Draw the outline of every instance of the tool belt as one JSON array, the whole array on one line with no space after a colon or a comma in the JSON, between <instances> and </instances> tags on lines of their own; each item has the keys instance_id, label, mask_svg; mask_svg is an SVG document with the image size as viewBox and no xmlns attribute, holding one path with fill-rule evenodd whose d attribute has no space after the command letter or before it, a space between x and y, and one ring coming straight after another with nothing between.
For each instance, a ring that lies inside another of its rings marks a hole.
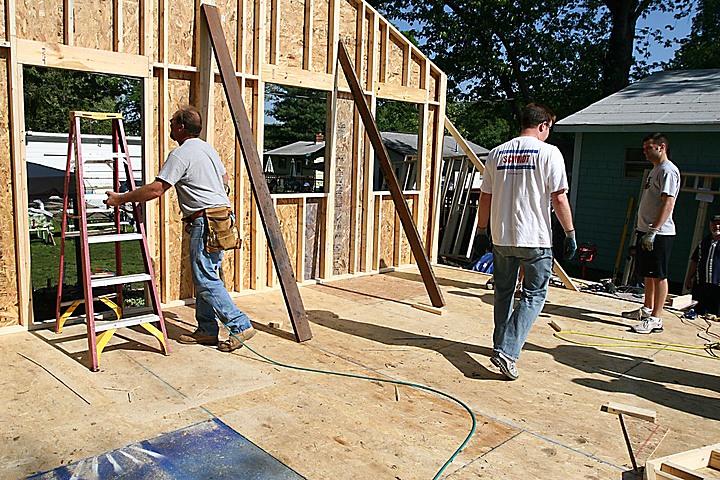
<instances>
[{"instance_id":1,"label":"tool belt","mask_svg":"<svg viewBox=\"0 0 720 480\"><path fill-rule=\"evenodd\" d=\"M241 247L242 242L236 222L235 216L230 207L225 206L205 209L204 212L207 224L206 250L209 252L215 252L232 249L237 249Z\"/></svg>"}]
</instances>

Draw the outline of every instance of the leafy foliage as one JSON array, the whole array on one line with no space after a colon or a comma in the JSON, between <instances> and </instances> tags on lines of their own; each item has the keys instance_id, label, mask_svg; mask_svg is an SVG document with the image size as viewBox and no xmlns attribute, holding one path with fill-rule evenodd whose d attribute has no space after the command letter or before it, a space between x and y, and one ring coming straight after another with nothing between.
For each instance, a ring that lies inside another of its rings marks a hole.
<instances>
[{"instance_id":1,"label":"leafy foliage","mask_svg":"<svg viewBox=\"0 0 720 480\"><path fill-rule=\"evenodd\" d=\"M27 130L56 133L64 133L68 131L69 111L121 112L124 116L126 134L139 136L141 128L141 83L134 79L58 69L33 67L26 67L23 72L25 121ZM111 126L109 121L90 124L87 133L110 134Z\"/></svg>"},{"instance_id":2,"label":"leafy foliage","mask_svg":"<svg viewBox=\"0 0 720 480\"><path fill-rule=\"evenodd\" d=\"M462 112L473 112L481 120L500 115L508 126L507 135L517 134L516 123L523 105L535 101L547 104L562 118L627 85L634 74L647 73L641 68L632 71L633 66L647 67L648 50L652 42L665 41L661 30L640 29L636 35L637 22L653 10L676 12L679 17L687 15L691 8L687 2L680 0L547 0L543 2L523 0L372 0L373 5L390 18L400 19L412 25L412 36L424 40L422 48L448 76L449 95L448 102L460 104L453 114L467 131L476 119L474 115L463 116ZM503 128L494 122L481 127L490 131L477 134L480 138L495 139ZM493 144L479 142L489 147ZM463 126L464 121L472 122Z\"/></svg>"},{"instance_id":3,"label":"leafy foliage","mask_svg":"<svg viewBox=\"0 0 720 480\"><path fill-rule=\"evenodd\" d=\"M378 99L376 113L376 121L378 128L381 132L396 132L418 134L419 130L419 110L417 104L402 102Z\"/></svg>"},{"instance_id":4,"label":"leafy foliage","mask_svg":"<svg viewBox=\"0 0 720 480\"><path fill-rule=\"evenodd\" d=\"M270 103L270 107L266 113L276 119L278 123L270 123L265 125L265 136L264 151L269 150L301 140L313 140L316 133L326 134L326 92L293 87L289 87L270 84L266 84L266 103Z\"/></svg>"},{"instance_id":5,"label":"leafy foliage","mask_svg":"<svg viewBox=\"0 0 720 480\"><path fill-rule=\"evenodd\" d=\"M720 0L700 0L698 11L693 20L690 36L680 41L681 45L675 55L674 59L665 66L671 69L697 69L720 68Z\"/></svg>"}]
</instances>

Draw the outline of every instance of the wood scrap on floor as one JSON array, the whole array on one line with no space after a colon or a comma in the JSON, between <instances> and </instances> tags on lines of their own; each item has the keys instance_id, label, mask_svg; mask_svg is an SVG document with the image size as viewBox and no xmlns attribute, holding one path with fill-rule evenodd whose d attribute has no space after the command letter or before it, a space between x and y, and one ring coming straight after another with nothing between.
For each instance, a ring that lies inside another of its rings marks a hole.
<instances>
[{"instance_id":1,"label":"wood scrap on floor","mask_svg":"<svg viewBox=\"0 0 720 480\"><path fill-rule=\"evenodd\" d=\"M716 444L678 453L647 461L645 469L645 476L647 480L666 479L693 479L715 480L720 478L720 443Z\"/></svg>"}]
</instances>

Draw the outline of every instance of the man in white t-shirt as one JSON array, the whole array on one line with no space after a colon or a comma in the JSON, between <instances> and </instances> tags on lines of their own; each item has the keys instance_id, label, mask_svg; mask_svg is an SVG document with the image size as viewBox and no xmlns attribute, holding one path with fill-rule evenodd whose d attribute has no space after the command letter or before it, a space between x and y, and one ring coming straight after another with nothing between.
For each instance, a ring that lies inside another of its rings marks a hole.
<instances>
[{"instance_id":1,"label":"man in white t-shirt","mask_svg":"<svg viewBox=\"0 0 720 480\"><path fill-rule=\"evenodd\" d=\"M208 252L205 246L207 234L207 223L204 216L205 209L231 205L223 185L227 185L228 175L216 150L198 137L202 129L202 121L198 109L187 105L175 112L170 121L170 137L180 145L171 152L153 182L123 194L107 191L107 206L116 206L130 202L145 202L162 196L171 186L175 186L179 203L186 225L186 231L190 233L189 256L196 296L195 312L198 326L194 333L179 335L178 342L185 344L217 345L222 352L230 352L242 347L244 341L249 340L256 332L246 314L236 307L219 275L223 255L222 251ZM218 319L224 323L232 334L227 340L218 344Z\"/></svg>"},{"instance_id":2,"label":"man in white t-shirt","mask_svg":"<svg viewBox=\"0 0 720 480\"><path fill-rule=\"evenodd\" d=\"M647 160L653 163L653 167L648 176L638 208L638 217L636 235L638 247L635 254L636 270L644 279L645 288L644 305L639 309L623 312L622 317L640 320L638 324L631 327L634 332L644 334L663 332L661 315L668 292L668 272L669 260L676 231L672 215L677 197L679 193L681 181L679 169L668 159L669 141L662 133L652 133L643 138L643 149Z\"/></svg>"},{"instance_id":3,"label":"man in white t-shirt","mask_svg":"<svg viewBox=\"0 0 720 480\"><path fill-rule=\"evenodd\" d=\"M494 297L494 314L493 355L491 360L508 379L515 380L519 375L516 364L531 327L544 305L553 265L551 219L551 206L555 210L557 217L565 232L563 255L566 259L572 258L577 248L571 210L566 193L568 189L564 159L558 148L545 143L556 117L547 106L532 103L524 107L520 135L489 152L482 181L478 220L478 231L486 233L489 219L492 234L495 288ZM520 266L523 270L522 293L517 306L513 308L515 287Z\"/></svg>"}]
</instances>

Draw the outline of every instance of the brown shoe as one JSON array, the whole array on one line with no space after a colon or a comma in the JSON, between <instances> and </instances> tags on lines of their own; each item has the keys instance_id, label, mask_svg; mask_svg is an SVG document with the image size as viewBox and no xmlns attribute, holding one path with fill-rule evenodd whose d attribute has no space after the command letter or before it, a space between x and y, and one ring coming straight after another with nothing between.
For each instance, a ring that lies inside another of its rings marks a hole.
<instances>
[{"instance_id":1,"label":"brown shoe","mask_svg":"<svg viewBox=\"0 0 720 480\"><path fill-rule=\"evenodd\" d=\"M206 335L197 330L191 334L183 334L179 336L177 340L179 343L186 344L215 345L217 345L218 341L218 337Z\"/></svg>"},{"instance_id":2,"label":"brown shoe","mask_svg":"<svg viewBox=\"0 0 720 480\"><path fill-rule=\"evenodd\" d=\"M250 339L256 334L256 330L252 327L249 328L239 333L235 333L229 337L226 341L222 342L218 345L218 349L223 352L229 353L242 347L244 342Z\"/></svg>"}]
</instances>

